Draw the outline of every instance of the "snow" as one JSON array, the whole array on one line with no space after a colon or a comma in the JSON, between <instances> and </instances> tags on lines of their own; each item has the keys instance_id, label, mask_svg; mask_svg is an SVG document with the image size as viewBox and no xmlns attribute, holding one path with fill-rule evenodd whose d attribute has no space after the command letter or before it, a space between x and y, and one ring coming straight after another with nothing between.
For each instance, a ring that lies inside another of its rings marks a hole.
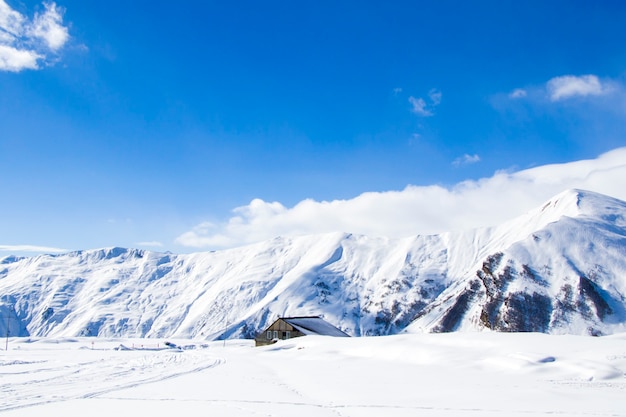
<instances>
[{"instance_id":1,"label":"snow","mask_svg":"<svg viewBox=\"0 0 626 417\"><path fill-rule=\"evenodd\" d=\"M167 347L164 340L146 339L63 338L13 338L9 340L9 350L0 352L0 414L7 417L38 417L42 415L94 416L141 415L298 416L302 417L430 416L626 416L626 333L597 337L527 333L508 334L491 332L473 333L458 332L447 334L412 334L378 337L344 338L309 336L279 342L273 345L255 348L252 340L230 340L225 343L172 339Z\"/></svg>"},{"instance_id":2,"label":"snow","mask_svg":"<svg viewBox=\"0 0 626 417\"><path fill-rule=\"evenodd\" d=\"M322 335L338 337L347 337L348 335L333 326L319 317L299 317L297 318L283 318L283 320L291 325L305 335Z\"/></svg>"},{"instance_id":3,"label":"snow","mask_svg":"<svg viewBox=\"0 0 626 417\"><path fill-rule=\"evenodd\" d=\"M626 331L626 202L582 190L566 190L528 213L499 226L468 231L395 239L339 233L276 239L249 246L221 251L180 255L121 248L109 248L27 258L0 258L0 317L0 335L6 332L7 322L12 336L55 337L97 336L101 337L194 338L209 340L228 338L252 338L279 317L318 316L350 335L361 336L448 330L484 330L486 317L491 317L490 328L507 329L506 315L524 323L530 313L519 308L519 299L536 300L535 310L544 305L542 319L526 330L579 334L607 334ZM477 275L489 259L497 259L486 278L477 282ZM510 278L500 280L494 294L486 294L488 280L496 281L510 272ZM456 302L465 296L466 306Z\"/></svg>"}]
</instances>

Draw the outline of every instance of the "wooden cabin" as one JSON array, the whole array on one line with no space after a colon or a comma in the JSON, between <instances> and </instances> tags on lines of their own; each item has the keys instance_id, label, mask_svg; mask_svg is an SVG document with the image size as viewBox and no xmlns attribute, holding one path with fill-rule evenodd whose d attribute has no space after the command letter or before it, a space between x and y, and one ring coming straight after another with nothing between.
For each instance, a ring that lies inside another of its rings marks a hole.
<instances>
[{"instance_id":1,"label":"wooden cabin","mask_svg":"<svg viewBox=\"0 0 626 417\"><path fill-rule=\"evenodd\" d=\"M262 332L255 338L255 346L261 346L268 345L276 342L279 340L284 340L307 335L321 335L339 337L349 337L349 335L325 321L320 316L307 316L303 317L287 317L279 318Z\"/></svg>"}]
</instances>

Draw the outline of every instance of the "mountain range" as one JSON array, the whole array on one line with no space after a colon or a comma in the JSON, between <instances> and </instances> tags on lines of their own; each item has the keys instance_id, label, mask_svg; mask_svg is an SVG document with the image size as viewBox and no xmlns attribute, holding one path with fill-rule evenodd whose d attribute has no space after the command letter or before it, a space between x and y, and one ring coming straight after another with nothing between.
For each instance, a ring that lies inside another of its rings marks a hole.
<instances>
[{"instance_id":1,"label":"mountain range","mask_svg":"<svg viewBox=\"0 0 626 417\"><path fill-rule=\"evenodd\" d=\"M227 250L178 255L117 247L52 255L0 258L0 334L13 336L66 337L85 336L218 339L225 338L250 338L279 317L318 315L354 337L423 332L488 331L602 335L626 330L626 202L584 190L567 190L531 212L495 227L395 239L340 233L295 237L282 237L252 245Z\"/></svg>"}]
</instances>

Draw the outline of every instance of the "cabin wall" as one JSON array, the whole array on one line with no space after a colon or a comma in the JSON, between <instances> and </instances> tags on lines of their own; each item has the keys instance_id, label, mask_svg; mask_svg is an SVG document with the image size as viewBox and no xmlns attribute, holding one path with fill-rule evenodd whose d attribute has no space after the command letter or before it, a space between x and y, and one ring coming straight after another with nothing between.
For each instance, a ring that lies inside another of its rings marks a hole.
<instances>
[{"instance_id":1,"label":"cabin wall","mask_svg":"<svg viewBox=\"0 0 626 417\"><path fill-rule=\"evenodd\" d=\"M304 336L305 334L299 331L289 324L281 320L278 320L271 325L261 333L255 338L255 342L256 346L267 345L273 343L273 340L284 340Z\"/></svg>"}]
</instances>

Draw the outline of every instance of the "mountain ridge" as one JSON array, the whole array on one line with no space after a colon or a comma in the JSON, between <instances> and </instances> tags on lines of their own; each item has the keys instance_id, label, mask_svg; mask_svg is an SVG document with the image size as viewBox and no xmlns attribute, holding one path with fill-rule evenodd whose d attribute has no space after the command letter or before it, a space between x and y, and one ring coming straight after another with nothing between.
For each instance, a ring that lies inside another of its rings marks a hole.
<instances>
[{"instance_id":1,"label":"mountain ridge","mask_svg":"<svg viewBox=\"0 0 626 417\"><path fill-rule=\"evenodd\" d=\"M319 314L353 336L393 334L403 332L482 331L537 331L549 333L606 334L624 330L626 321L626 202L585 190L566 190L538 208L496 227L395 239L340 233L295 237L284 237L228 250L180 255L114 247L24 258L10 257L0 258L0 314L8 318L11 335L64 336L185 337L212 339L228 337L251 337L278 316ZM6 323L0 323L0 334L6 333Z\"/></svg>"}]
</instances>

